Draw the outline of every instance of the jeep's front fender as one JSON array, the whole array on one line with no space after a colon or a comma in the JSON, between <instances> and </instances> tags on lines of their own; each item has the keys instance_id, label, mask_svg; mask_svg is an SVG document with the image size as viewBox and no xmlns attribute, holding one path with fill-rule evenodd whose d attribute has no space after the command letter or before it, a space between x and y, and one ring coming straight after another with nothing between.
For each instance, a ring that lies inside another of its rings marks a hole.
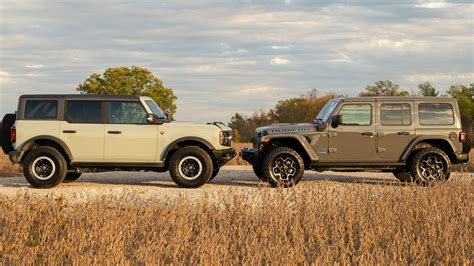
<instances>
[{"instance_id":1,"label":"jeep's front fender","mask_svg":"<svg viewBox=\"0 0 474 266\"><path fill-rule=\"evenodd\" d=\"M266 135L265 137L270 139L269 143L276 141L280 142L281 144L285 144L284 139L294 141L299 144L308 157L310 161L319 161L319 157L314 150L307 138L303 135L280 134L274 134L276 135Z\"/></svg>"}]
</instances>

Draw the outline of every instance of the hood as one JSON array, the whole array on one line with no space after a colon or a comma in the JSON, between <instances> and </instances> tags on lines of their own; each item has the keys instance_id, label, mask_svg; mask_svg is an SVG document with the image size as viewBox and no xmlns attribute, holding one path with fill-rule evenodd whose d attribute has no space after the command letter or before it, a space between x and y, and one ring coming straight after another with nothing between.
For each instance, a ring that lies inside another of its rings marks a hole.
<instances>
[{"instance_id":1,"label":"hood","mask_svg":"<svg viewBox=\"0 0 474 266\"><path fill-rule=\"evenodd\" d=\"M199 123L187 122L183 122L171 121L173 122L165 123L165 125L173 127L187 128L202 129L206 128L209 129L219 129L223 131L232 131L232 129L228 127L221 123L215 123L217 122L204 124Z\"/></svg>"},{"instance_id":2,"label":"hood","mask_svg":"<svg viewBox=\"0 0 474 266\"><path fill-rule=\"evenodd\" d=\"M258 132L264 132L264 130L266 134L276 134L297 133L302 133L311 131L315 131L316 129L315 125L311 123L282 123L280 124L275 124L263 127L260 127L255 130Z\"/></svg>"}]
</instances>

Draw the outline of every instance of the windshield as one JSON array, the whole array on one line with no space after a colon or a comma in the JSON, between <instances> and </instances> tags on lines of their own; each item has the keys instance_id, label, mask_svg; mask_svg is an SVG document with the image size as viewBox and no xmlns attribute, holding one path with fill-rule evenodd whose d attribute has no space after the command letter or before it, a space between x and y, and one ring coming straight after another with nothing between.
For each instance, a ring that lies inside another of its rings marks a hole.
<instances>
[{"instance_id":1,"label":"windshield","mask_svg":"<svg viewBox=\"0 0 474 266\"><path fill-rule=\"evenodd\" d=\"M329 118L329 117L335 108L338 104L340 100L338 99L335 99L328 101L318 114L316 117L316 120L325 123Z\"/></svg>"},{"instance_id":2,"label":"windshield","mask_svg":"<svg viewBox=\"0 0 474 266\"><path fill-rule=\"evenodd\" d=\"M154 114L158 116L160 118L167 118L166 115L153 100L145 100L146 103L153 113Z\"/></svg>"}]
</instances>

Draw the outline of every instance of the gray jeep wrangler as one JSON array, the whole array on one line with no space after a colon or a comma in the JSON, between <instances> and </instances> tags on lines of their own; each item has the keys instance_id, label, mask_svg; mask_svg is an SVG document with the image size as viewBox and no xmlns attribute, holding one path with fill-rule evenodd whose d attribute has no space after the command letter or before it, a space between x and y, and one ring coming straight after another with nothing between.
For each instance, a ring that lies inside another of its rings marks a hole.
<instances>
[{"instance_id":1,"label":"gray jeep wrangler","mask_svg":"<svg viewBox=\"0 0 474 266\"><path fill-rule=\"evenodd\" d=\"M292 186L300 181L305 170L330 171L374 171L391 172L402 182L414 182L425 184L449 179L451 164L468 163L471 146L472 129L469 119L460 116L458 105L456 99L445 97L357 97L330 100L321 110L312 123L292 124L278 124L257 128L253 140L253 148L244 148L241 152L241 157L253 165L253 169L258 178L275 186Z\"/></svg>"}]
</instances>

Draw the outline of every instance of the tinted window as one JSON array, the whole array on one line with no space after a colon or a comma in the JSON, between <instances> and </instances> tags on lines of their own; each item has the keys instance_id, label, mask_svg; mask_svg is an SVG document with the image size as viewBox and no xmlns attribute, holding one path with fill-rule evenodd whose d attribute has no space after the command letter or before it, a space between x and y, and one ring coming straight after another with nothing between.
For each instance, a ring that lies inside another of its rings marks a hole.
<instances>
[{"instance_id":1,"label":"tinted window","mask_svg":"<svg viewBox=\"0 0 474 266\"><path fill-rule=\"evenodd\" d=\"M371 106L368 104L346 104L345 106L344 104L338 114L342 116L342 125L370 125L371 123Z\"/></svg>"},{"instance_id":2,"label":"tinted window","mask_svg":"<svg viewBox=\"0 0 474 266\"><path fill-rule=\"evenodd\" d=\"M420 124L429 125L450 125L454 123L453 110L451 104L443 103L422 103L418 105L419 113Z\"/></svg>"},{"instance_id":3,"label":"tinted window","mask_svg":"<svg viewBox=\"0 0 474 266\"><path fill-rule=\"evenodd\" d=\"M34 118L53 119L57 117L58 103L56 100L27 100L25 106L25 112L24 117L27 118Z\"/></svg>"},{"instance_id":4,"label":"tinted window","mask_svg":"<svg viewBox=\"0 0 474 266\"><path fill-rule=\"evenodd\" d=\"M145 101L148 106L152 111L154 114L161 118L165 118L165 114L158 106L153 100L147 100Z\"/></svg>"},{"instance_id":5,"label":"tinted window","mask_svg":"<svg viewBox=\"0 0 474 266\"><path fill-rule=\"evenodd\" d=\"M109 119L110 123L115 124L147 124L147 114L145 110L140 102L109 102Z\"/></svg>"},{"instance_id":6,"label":"tinted window","mask_svg":"<svg viewBox=\"0 0 474 266\"><path fill-rule=\"evenodd\" d=\"M382 125L411 125L411 113L409 104L382 104L380 110L380 119Z\"/></svg>"},{"instance_id":7,"label":"tinted window","mask_svg":"<svg viewBox=\"0 0 474 266\"><path fill-rule=\"evenodd\" d=\"M68 101L67 106L67 121L74 123L101 123L101 101Z\"/></svg>"}]
</instances>

